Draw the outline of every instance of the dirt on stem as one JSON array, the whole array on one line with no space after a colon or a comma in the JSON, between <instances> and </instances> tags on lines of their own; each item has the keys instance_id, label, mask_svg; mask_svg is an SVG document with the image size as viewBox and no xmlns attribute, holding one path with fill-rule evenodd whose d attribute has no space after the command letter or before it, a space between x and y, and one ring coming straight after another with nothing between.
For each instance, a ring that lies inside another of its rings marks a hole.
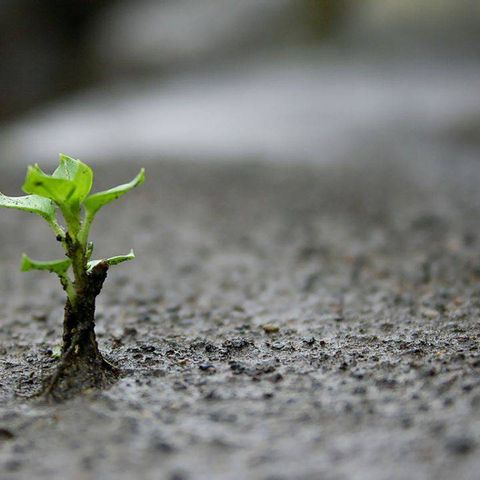
<instances>
[{"instance_id":1,"label":"dirt on stem","mask_svg":"<svg viewBox=\"0 0 480 480\"><path fill-rule=\"evenodd\" d=\"M68 299L65 307L62 356L59 364L54 374L48 378L42 392L43 396L57 400L63 400L71 397L78 392L91 388L104 388L112 384L118 376L118 369L105 360L98 347L95 332L95 306L96 298L100 293L108 271L108 264L102 261L88 273L84 288L78 291L75 306Z\"/></svg>"}]
</instances>

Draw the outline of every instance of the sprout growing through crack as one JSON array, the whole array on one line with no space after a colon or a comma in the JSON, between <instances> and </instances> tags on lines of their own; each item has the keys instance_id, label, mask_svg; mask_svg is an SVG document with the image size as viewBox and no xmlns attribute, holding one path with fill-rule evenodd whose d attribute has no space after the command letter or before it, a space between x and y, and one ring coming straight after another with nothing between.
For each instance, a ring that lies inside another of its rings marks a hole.
<instances>
[{"instance_id":1,"label":"sprout growing through crack","mask_svg":"<svg viewBox=\"0 0 480 480\"><path fill-rule=\"evenodd\" d=\"M24 254L21 266L21 271L40 270L52 272L58 276L67 296L64 315L62 352L59 365L55 373L49 378L44 391L48 394L61 396L87 387L100 387L106 385L117 373L116 369L105 360L98 348L95 333L95 302L106 278L109 267L135 258L133 250L129 254L100 259L92 260L93 243L89 241L89 234L92 223L97 213L102 207L118 198L144 182L145 178L144 168L129 182L102 192L90 195L93 182L93 171L87 164L65 155L60 155L59 165L51 176L42 171L38 165L28 167L26 178L22 189L28 195L20 197L9 197L0 193L0 207L11 208L38 214L46 220L65 250L66 258L50 261L34 261ZM57 216L59 212L63 215L65 226L61 226Z\"/></svg>"}]
</instances>

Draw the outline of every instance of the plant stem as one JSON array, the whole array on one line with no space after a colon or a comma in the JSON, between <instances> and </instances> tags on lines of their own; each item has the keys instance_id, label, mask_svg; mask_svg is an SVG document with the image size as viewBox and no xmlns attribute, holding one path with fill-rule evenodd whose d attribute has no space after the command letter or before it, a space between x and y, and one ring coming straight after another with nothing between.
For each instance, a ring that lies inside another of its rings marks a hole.
<instances>
[{"instance_id":1,"label":"plant stem","mask_svg":"<svg viewBox=\"0 0 480 480\"><path fill-rule=\"evenodd\" d=\"M78 241L74 241L70 250L70 257L72 261L72 267L75 279L75 288L78 294L85 290L87 285L88 277L87 279L86 253L84 248Z\"/></svg>"},{"instance_id":2,"label":"plant stem","mask_svg":"<svg viewBox=\"0 0 480 480\"><path fill-rule=\"evenodd\" d=\"M71 259L74 278L74 283L71 288L75 291L75 295L68 295L71 304L75 308L77 298L82 295L88 286L87 267L87 244L80 239L81 222L80 224L80 207L74 208L67 210L61 210L67 223L68 230L62 242L66 251L67 256Z\"/></svg>"},{"instance_id":3,"label":"plant stem","mask_svg":"<svg viewBox=\"0 0 480 480\"><path fill-rule=\"evenodd\" d=\"M57 237L61 237L62 239L65 237L65 233L64 229L60 226L56 219L51 219L53 220L49 221L49 224L53 230Z\"/></svg>"},{"instance_id":4,"label":"plant stem","mask_svg":"<svg viewBox=\"0 0 480 480\"><path fill-rule=\"evenodd\" d=\"M63 274L65 275L59 275L60 281L67 295L68 299L72 305L76 303L76 298L77 294L73 284L67 274Z\"/></svg>"},{"instance_id":5,"label":"plant stem","mask_svg":"<svg viewBox=\"0 0 480 480\"><path fill-rule=\"evenodd\" d=\"M86 213L79 232L78 237L79 242L85 247L87 246L91 225L93 221L95 214L92 214L87 211Z\"/></svg>"}]
</instances>

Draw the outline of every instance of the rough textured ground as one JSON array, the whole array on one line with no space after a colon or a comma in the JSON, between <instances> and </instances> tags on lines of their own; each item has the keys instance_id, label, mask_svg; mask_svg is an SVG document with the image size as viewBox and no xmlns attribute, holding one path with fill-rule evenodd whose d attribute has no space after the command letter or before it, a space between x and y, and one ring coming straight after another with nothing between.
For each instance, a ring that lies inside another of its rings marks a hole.
<instances>
[{"instance_id":1,"label":"rough textured ground","mask_svg":"<svg viewBox=\"0 0 480 480\"><path fill-rule=\"evenodd\" d=\"M63 296L53 277L17 272L21 251L44 260L60 252L40 219L16 212L1 211L0 330L0 476L2 480L35 479L299 480L332 479L476 479L480 470L480 252L479 193L480 165L465 161L396 166L391 162L314 167L250 165L225 166L169 162L148 167L148 184L100 215L94 234L100 255L123 253L134 245L139 259L112 271L98 307L98 330L102 351L125 372L121 380L108 391L88 393L68 403L45 405L25 399L40 387L42 373L52 367L51 351L60 340ZM134 164L111 172L105 167L98 172L100 188L135 174ZM4 193L15 194L23 171L3 168L0 177Z\"/></svg>"}]
</instances>

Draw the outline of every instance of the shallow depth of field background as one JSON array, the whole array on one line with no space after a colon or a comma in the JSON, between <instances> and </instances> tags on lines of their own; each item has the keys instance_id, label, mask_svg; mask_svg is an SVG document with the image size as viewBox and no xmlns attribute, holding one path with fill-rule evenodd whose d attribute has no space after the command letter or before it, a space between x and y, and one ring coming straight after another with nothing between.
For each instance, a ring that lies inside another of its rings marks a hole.
<instances>
[{"instance_id":1,"label":"shallow depth of field background","mask_svg":"<svg viewBox=\"0 0 480 480\"><path fill-rule=\"evenodd\" d=\"M480 3L474 0L250 0L3 0L0 4L0 162L20 168L33 161L55 163L59 150L94 164L106 161L128 161L134 164L162 159L328 163L344 159L359 161L379 155L402 158L477 157L480 149Z\"/></svg>"},{"instance_id":2,"label":"shallow depth of field background","mask_svg":"<svg viewBox=\"0 0 480 480\"><path fill-rule=\"evenodd\" d=\"M111 389L87 392L64 404L41 405L26 399L41 389L41 381L57 364L52 354L61 339L65 295L53 274L19 272L22 251L37 260L61 259L62 250L41 218L17 212L0 211L0 480L151 480L347 480L479 480L480 461L480 0L0 0L0 192L19 196L26 165L36 162L51 172L61 151L95 167L95 192L128 181L143 165L148 172L146 184L100 212L92 229L96 259L136 250L136 261L113 268L96 306L96 330L101 351L123 374Z\"/></svg>"}]
</instances>

